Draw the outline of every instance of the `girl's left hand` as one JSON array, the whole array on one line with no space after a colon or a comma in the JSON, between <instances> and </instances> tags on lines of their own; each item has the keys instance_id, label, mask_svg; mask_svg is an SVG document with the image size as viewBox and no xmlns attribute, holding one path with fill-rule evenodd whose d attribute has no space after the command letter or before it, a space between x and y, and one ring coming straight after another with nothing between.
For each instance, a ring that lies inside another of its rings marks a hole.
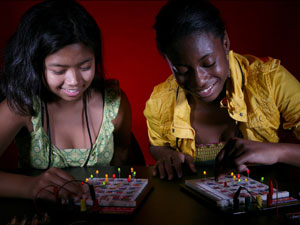
<instances>
[{"instance_id":1,"label":"girl's left hand","mask_svg":"<svg viewBox=\"0 0 300 225\"><path fill-rule=\"evenodd\" d=\"M231 138L226 144L216 157L215 166L215 174L216 180L223 174L228 172L233 169L239 172L243 172L247 170L249 164L261 164L270 165L278 162L279 155L280 151L279 147L277 143L264 143L238 138Z\"/></svg>"}]
</instances>

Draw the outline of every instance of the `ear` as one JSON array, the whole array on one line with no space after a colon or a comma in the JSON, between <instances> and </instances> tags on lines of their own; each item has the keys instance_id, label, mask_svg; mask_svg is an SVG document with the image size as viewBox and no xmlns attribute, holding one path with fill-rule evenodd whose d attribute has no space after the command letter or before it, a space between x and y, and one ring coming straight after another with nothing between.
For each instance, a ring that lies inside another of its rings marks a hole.
<instances>
[{"instance_id":1,"label":"ear","mask_svg":"<svg viewBox=\"0 0 300 225\"><path fill-rule=\"evenodd\" d=\"M226 29L224 33L223 46L226 54L229 54L230 44L230 42Z\"/></svg>"},{"instance_id":2,"label":"ear","mask_svg":"<svg viewBox=\"0 0 300 225\"><path fill-rule=\"evenodd\" d=\"M165 54L164 57L166 61L167 61L172 72L174 73L174 68L171 62L167 56Z\"/></svg>"}]
</instances>

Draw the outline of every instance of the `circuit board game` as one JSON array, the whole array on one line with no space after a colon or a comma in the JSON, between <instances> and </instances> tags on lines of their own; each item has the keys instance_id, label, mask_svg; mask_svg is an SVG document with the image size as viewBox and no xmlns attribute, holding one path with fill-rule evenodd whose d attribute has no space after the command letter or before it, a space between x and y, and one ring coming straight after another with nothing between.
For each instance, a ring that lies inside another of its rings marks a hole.
<instances>
[{"instance_id":1,"label":"circuit board game","mask_svg":"<svg viewBox=\"0 0 300 225\"><path fill-rule=\"evenodd\" d=\"M235 194L240 186L246 188L241 190L239 197L239 204L245 204L245 198L251 195L244 189L246 189L250 192L252 196L256 197L257 195L261 196L262 200L266 200L269 192L269 186L265 184L255 180L243 175L239 178L234 178L230 175L226 175L226 176L217 181L216 182L214 177L195 179L185 181L185 185L190 188L196 191L214 201L218 207L225 207L233 205L233 199ZM273 199L280 198L284 198L289 196L289 192L285 191L279 191L277 196L277 191L274 187L273 194Z\"/></svg>"},{"instance_id":2,"label":"circuit board game","mask_svg":"<svg viewBox=\"0 0 300 225\"><path fill-rule=\"evenodd\" d=\"M125 178L90 178L87 182L88 184L92 184L94 187L96 198L98 201L100 207L137 207L137 201L139 197L145 190L148 184L148 179L136 179L136 178L129 180ZM84 195L86 199L86 206L92 206L93 202L90 196L90 191L88 185L84 185Z\"/></svg>"}]
</instances>

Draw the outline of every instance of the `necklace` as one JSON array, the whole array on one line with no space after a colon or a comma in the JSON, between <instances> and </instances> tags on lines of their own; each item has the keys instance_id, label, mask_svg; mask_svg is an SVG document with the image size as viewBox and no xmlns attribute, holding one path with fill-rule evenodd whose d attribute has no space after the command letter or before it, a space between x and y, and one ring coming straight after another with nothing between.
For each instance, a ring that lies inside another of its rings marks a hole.
<instances>
[{"instance_id":1,"label":"necklace","mask_svg":"<svg viewBox=\"0 0 300 225\"><path fill-rule=\"evenodd\" d=\"M42 126L44 129L44 105L45 107L46 117L47 129L47 133L49 140L48 153L49 151L48 160L48 165L47 169L49 169L51 164L52 148L52 144L50 124L48 109L46 101L41 103ZM91 146L88 155L87 159L85 160L84 167L88 165L87 164L90 158L91 153L93 148L93 144L90 131L88 119L87 110L86 98L84 95L83 100L84 108L84 112L86 123L87 128L89 137L90 144Z\"/></svg>"}]
</instances>

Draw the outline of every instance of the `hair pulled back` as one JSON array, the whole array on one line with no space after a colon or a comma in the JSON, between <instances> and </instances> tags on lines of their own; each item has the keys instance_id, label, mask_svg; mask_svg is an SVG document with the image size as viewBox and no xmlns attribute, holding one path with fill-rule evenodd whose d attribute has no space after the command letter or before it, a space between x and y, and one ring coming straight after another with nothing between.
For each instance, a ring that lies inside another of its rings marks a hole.
<instances>
[{"instance_id":1,"label":"hair pulled back","mask_svg":"<svg viewBox=\"0 0 300 225\"><path fill-rule=\"evenodd\" d=\"M156 41L158 49L161 54L165 55L168 47L169 46L183 37L196 32L201 33L211 33L223 40L225 32L225 26L218 9L206 0L170 0L161 9L157 15L155 23L154 28L156 32Z\"/></svg>"}]
</instances>

